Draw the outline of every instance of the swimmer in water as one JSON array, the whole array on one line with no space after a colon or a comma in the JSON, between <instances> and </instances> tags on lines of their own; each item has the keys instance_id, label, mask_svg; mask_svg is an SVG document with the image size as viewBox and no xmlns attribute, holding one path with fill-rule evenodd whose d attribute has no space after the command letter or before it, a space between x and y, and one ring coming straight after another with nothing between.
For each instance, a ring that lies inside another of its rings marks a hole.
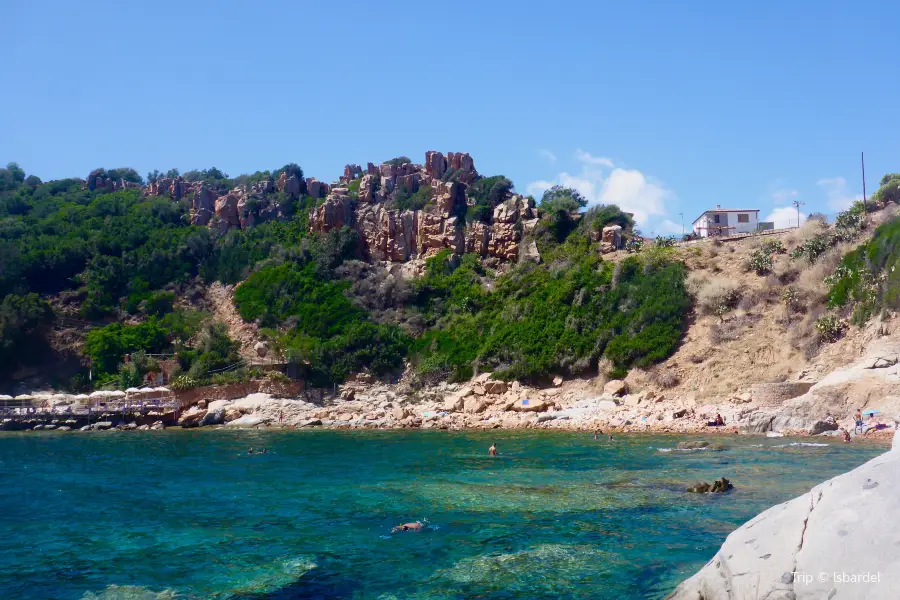
<instances>
[{"instance_id":1,"label":"swimmer in water","mask_svg":"<svg viewBox=\"0 0 900 600\"><path fill-rule=\"evenodd\" d=\"M492 443L492 444L489 449L489 455L491 456L495 456L497 455L497 451L495 443Z\"/></svg>"},{"instance_id":2,"label":"swimmer in water","mask_svg":"<svg viewBox=\"0 0 900 600\"><path fill-rule=\"evenodd\" d=\"M254 454L253 448L251 446L248 450L248 454L252 455L253 454Z\"/></svg>"},{"instance_id":3,"label":"swimmer in water","mask_svg":"<svg viewBox=\"0 0 900 600\"><path fill-rule=\"evenodd\" d=\"M609 434L608 437L608 441L614 441L613 435L611 434Z\"/></svg>"},{"instance_id":4,"label":"swimmer in water","mask_svg":"<svg viewBox=\"0 0 900 600\"><path fill-rule=\"evenodd\" d=\"M408 531L415 531L417 532L422 530L424 526L419 520L415 522L402 524L398 526L393 527L391 531L394 533Z\"/></svg>"}]
</instances>

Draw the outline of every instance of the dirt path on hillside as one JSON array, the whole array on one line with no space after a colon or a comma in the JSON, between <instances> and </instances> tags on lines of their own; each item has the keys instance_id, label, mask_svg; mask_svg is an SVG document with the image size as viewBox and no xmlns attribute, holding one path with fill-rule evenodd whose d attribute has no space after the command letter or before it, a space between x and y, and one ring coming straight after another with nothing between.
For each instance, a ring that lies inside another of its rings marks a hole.
<instances>
[{"instance_id":1,"label":"dirt path on hillside","mask_svg":"<svg viewBox=\"0 0 900 600\"><path fill-rule=\"evenodd\" d=\"M249 359L260 360L253 348L254 344L260 339L256 324L244 322L238 313L233 303L233 286L225 286L217 281L209 286L207 293L208 298L212 306L214 319L223 323L227 326L229 335L233 340L240 342L240 354Z\"/></svg>"}]
</instances>

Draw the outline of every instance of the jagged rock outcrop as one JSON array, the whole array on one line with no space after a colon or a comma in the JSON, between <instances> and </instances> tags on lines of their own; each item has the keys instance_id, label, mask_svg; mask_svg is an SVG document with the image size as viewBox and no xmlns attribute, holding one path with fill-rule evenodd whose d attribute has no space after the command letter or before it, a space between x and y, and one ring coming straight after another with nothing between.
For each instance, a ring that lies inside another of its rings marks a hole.
<instances>
[{"instance_id":1,"label":"jagged rock outcrop","mask_svg":"<svg viewBox=\"0 0 900 600\"><path fill-rule=\"evenodd\" d=\"M362 176L362 170L360 165L351 165L347 164L349 165L345 165L343 174L340 178L340 181L347 183Z\"/></svg>"},{"instance_id":2,"label":"jagged rock outcrop","mask_svg":"<svg viewBox=\"0 0 900 600\"><path fill-rule=\"evenodd\" d=\"M128 181L122 178L117 180L109 178L104 169L97 169L89 174L86 182L89 189L93 191L98 189L110 192L128 188L139 188L140 184Z\"/></svg>"},{"instance_id":3,"label":"jagged rock outcrop","mask_svg":"<svg viewBox=\"0 0 900 600\"><path fill-rule=\"evenodd\" d=\"M307 194L314 199L322 198L326 197L331 187L326 183L319 181L314 178L307 178L306 181Z\"/></svg>"},{"instance_id":4,"label":"jagged rock outcrop","mask_svg":"<svg viewBox=\"0 0 900 600\"><path fill-rule=\"evenodd\" d=\"M241 220L238 210L238 206L242 199L242 196L238 190L232 190L232 191L216 199L215 204L215 214L219 221L219 228L226 230L231 227L241 227Z\"/></svg>"},{"instance_id":5,"label":"jagged rock outcrop","mask_svg":"<svg viewBox=\"0 0 900 600\"><path fill-rule=\"evenodd\" d=\"M527 260L540 261L536 246L531 242L523 253L519 250L526 226L524 222L537 220L533 200L514 194L494 208L490 222L474 221L466 226L463 216L466 212L468 201L466 192L468 185L478 177L471 157L465 153L450 153L445 157L441 152L429 151L426 155L424 167L413 163L368 165L365 174L355 165L347 165L343 179L361 177L357 201L349 200L346 188L331 189L326 202L313 211L310 223L313 231L323 232L345 226L355 227L360 234L363 255L376 260L406 261L419 256L426 256L441 249L450 248L456 253L472 252L505 260L516 260L523 254ZM399 194L415 194L422 189L428 189L428 203L422 210L396 210L392 202ZM452 171L452 177L447 181L440 179Z\"/></svg>"},{"instance_id":6,"label":"jagged rock outcrop","mask_svg":"<svg viewBox=\"0 0 900 600\"><path fill-rule=\"evenodd\" d=\"M191 219L191 223L195 225L204 226L209 223L215 211L216 202L218 195L216 191L203 184L200 188L193 196L192 200Z\"/></svg>"},{"instance_id":7,"label":"jagged rock outcrop","mask_svg":"<svg viewBox=\"0 0 900 600\"><path fill-rule=\"evenodd\" d=\"M277 182L276 186L277 190L283 192L288 197L293 198L297 198L306 193L307 189L306 184L306 180L300 179L295 175L288 177L286 172L282 172Z\"/></svg>"},{"instance_id":8,"label":"jagged rock outcrop","mask_svg":"<svg viewBox=\"0 0 900 600\"><path fill-rule=\"evenodd\" d=\"M600 243L601 241L600 250L603 253L609 253L621 249L623 246L622 233L622 227L618 225L614 225L612 226L607 226L602 229Z\"/></svg>"},{"instance_id":9,"label":"jagged rock outcrop","mask_svg":"<svg viewBox=\"0 0 900 600\"><path fill-rule=\"evenodd\" d=\"M896 551L900 544L900 529L886 525L900 517L900 440L895 433L893 449L851 471L816 486L808 493L766 510L731 533L715 556L696 574L684 582L669 596L669 600L754 600L765 598L771 600L817 600L825 598L884 600L900 598L900 554Z\"/></svg>"}]
</instances>

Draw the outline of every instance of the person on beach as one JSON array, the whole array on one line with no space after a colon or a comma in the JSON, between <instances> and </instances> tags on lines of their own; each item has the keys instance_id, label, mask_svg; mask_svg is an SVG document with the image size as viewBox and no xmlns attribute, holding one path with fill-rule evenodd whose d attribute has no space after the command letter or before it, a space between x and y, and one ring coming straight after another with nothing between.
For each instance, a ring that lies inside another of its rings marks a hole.
<instances>
[{"instance_id":1,"label":"person on beach","mask_svg":"<svg viewBox=\"0 0 900 600\"><path fill-rule=\"evenodd\" d=\"M850 443L852 440L851 436L848 431L842 428L841 429L841 430L843 438L843 442L848 443Z\"/></svg>"},{"instance_id":2,"label":"person on beach","mask_svg":"<svg viewBox=\"0 0 900 600\"><path fill-rule=\"evenodd\" d=\"M392 533L408 531L414 531L418 532L422 530L424 526L420 521L415 521L417 522L403 524L393 527L391 531Z\"/></svg>"},{"instance_id":3,"label":"person on beach","mask_svg":"<svg viewBox=\"0 0 900 600\"><path fill-rule=\"evenodd\" d=\"M489 455L492 456L496 456L497 454L496 444L494 443L493 442L489 449Z\"/></svg>"},{"instance_id":4,"label":"person on beach","mask_svg":"<svg viewBox=\"0 0 900 600\"><path fill-rule=\"evenodd\" d=\"M862 433L864 429L863 416L862 418L861 409L857 408L854 416L855 424L854 433Z\"/></svg>"}]
</instances>

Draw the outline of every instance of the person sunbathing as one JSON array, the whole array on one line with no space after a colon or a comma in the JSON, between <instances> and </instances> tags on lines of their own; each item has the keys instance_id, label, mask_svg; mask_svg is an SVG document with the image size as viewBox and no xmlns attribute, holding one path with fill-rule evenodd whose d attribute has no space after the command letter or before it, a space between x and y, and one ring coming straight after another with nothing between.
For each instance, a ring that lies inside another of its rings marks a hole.
<instances>
[{"instance_id":1,"label":"person sunbathing","mask_svg":"<svg viewBox=\"0 0 900 600\"><path fill-rule=\"evenodd\" d=\"M407 523L396 526L392 528L392 533L407 531L421 531L424 526L421 522L417 521L412 523Z\"/></svg>"}]
</instances>

